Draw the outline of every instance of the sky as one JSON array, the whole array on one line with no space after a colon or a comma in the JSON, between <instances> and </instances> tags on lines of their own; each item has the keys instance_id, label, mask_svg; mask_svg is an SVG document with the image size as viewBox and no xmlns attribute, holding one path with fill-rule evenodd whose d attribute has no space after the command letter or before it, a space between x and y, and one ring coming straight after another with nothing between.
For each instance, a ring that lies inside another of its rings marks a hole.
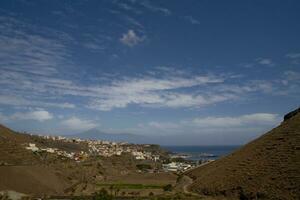
<instances>
[{"instance_id":1,"label":"sky","mask_svg":"<svg viewBox=\"0 0 300 200\"><path fill-rule=\"evenodd\" d=\"M80 133L92 129L96 129L109 133L128 133L156 137L159 144L159 138L169 138L164 144L177 145L220 145L243 144L257 137L280 123L284 114L300 106L300 2L296 0L230 0L226 1L204 0L68 0L35 1L23 0L1 0L0 5L0 123L18 131L24 131L32 133L63 135Z\"/></svg>"}]
</instances>

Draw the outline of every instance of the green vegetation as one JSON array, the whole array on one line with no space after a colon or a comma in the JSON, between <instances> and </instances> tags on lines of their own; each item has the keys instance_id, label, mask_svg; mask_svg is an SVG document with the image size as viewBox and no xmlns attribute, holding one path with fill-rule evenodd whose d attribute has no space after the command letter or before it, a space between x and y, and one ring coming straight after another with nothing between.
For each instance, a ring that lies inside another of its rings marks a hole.
<instances>
[{"instance_id":1,"label":"green vegetation","mask_svg":"<svg viewBox=\"0 0 300 200\"><path fill-rule=\"evenodd\" d=\"M136 167L140 170L144 171L147 170L152 169L152 166L148 164L137 164Z\"/></svg>"}]
</instances>

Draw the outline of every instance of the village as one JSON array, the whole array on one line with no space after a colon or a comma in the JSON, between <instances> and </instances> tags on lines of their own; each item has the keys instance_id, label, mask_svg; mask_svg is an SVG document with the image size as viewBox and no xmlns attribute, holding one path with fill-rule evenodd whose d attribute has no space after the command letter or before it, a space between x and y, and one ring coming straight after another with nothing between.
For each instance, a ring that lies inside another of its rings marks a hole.
<instances>
[{"instance_id":1,"label":"village","mask_svg":"<svg viewBox=\"0 0 300 200\"><path fill-rule=\"evenodd\" d=\"M130 144L126 142L116 142L101 140L94 140L75 138L70 138L59 136L40 135L37 137L50 141L56 141L68 143L73 143L82 145L87 147L87 151L66 151L59 148L47 147L41 147L34 143L29 143L25 144L25 149L29 150L36 153L41 152L45 152L73 160L77 162L81 162L84 161L90 157L95 156L109 157L116 156L120 156L123 154L130 154L137 160L141 160L157 162L163 162L161 156L150 151L145 150L150 146L146 144L140 145L134 144ZM199 163L194 163L182 160L180 161L176 161L164 162L162 165L162 171L169 172L183 172L191 169L196 167ZM170 158L174 158L174 155L170 157Z\"/></svg>"},{"instance_id":2,"label":"village","mask_svg":"<svg viewBox=\"0 0 300 200\"><path fill-rule=\"evenodd\" d=\"M39 147L34 143L28 143L25 148L34 152L45 152L69 158L78 162L82 161L91 156L96 156L94 155L106 157L116 156L120 156L124 153L130 153L137 160L151 160L156 162L160 160L160 156L153 153L149 151L145 151L144 147L147 147L147 145L139 145L129 144L125 142L115 142L100 140L87 140L76 138L68 138L60 136L50 136L38 135L43 139L55 141L80 144L84 145L88 147L87 151L74 152L70 152L66 151L56 148L51 148L49 147L45 148Z\"/></svg>"}]
</instances>

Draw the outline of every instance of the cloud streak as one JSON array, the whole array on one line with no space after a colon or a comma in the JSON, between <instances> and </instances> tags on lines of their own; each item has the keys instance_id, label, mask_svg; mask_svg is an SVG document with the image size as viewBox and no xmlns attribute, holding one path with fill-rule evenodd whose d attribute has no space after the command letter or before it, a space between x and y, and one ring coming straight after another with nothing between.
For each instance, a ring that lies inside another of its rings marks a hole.
<instances>
[{"instance_id":1,"label":"cloud streak","mask_svg":"<svg viewBox=\"0 0 300 200\"><path fill-rule=\"evenodd\" d=\"M191 16L184 16L183 18L192 24L197 25L201 24L200 23L198 20Z\"/></svg>"},{"instance_id":2,"label":"cloud streak","mask_svg":"<svg viewBox=\"0 0 300 200\"><path fill-rule=\"evenodd\" d=\"M195 126L199 127L208 128L214 128L212 129L219 128L232 128L246 126L256 125L256 126L272 124L276 123L279 121L278 116L277 114L263 113L253 113L255 114L240 115L242 116L232 117L214 117L196 118L192 120L192 122Z\"/></svg>"}]
</instances>

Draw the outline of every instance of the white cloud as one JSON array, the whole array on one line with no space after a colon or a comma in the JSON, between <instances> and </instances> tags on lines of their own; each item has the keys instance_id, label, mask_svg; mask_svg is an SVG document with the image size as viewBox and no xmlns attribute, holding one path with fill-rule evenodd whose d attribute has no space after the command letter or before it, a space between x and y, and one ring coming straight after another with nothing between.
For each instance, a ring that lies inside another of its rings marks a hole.
<instances>
[{"instance_id":1,"label":"white cloud","mask_svg":"<svg viewBox=\"0 0 300 200\"><path fill-rule=\"evenodd\" d=\"M259 64L264 65L268 65L269 66L274 65L273 61L271 59L267 58L258 58L257 61Z\"/></svg>"},{"instance_id":2,"label":"white cloud","mask_svg":"<svg viewBox=\"0 0 300 200\"><path fill-rule=\"evenodd\" d=\"M70 118L65 120L61 122L61 126L62 124L63 128L65 128L69 130L79 131L83 131L91 129L97 127L97 124L95 122L88 120L84 120L76 117L72 117Z\"/></svg>"},{"instance_id":3,"label":"white cloud","mask_svg":"<svg viewBox=\"0 0 300 200\"><path fill-rule=\"evenodd\" d=\"M54 103L42 101L28 100L22 97L13 95L1 95L0 93L0 106L2 103L2 105L21 106L31 106L44 107L48 107L67 108L75 108L75 105L73 104L64 102L60 103Z\"/></svg>"},{"instance_id":4,"label":"white cloud","mask_svg":"<svg viewBox=\"0 0 300 200\"><path fill-rule=\"evenodd\" d=\"M48 29L42 34L42 29L14 19L9 17L0 17L0 66L4 68L14 69L20 71L30 72L35 74L48 76L57 73L57 67L61 65L67 66L69 64L67 58L69 54L64 43L70 36L64 33L60 33L59 31L53 31ZM50 33L62 39L51 39L45 35ZM38 34L33 34L28 32L28 29L40 33Z\"/></svg>"},{"instance_id":5,"label":"white cloud","mask_svg":"<svg viewBox=\"0 0 300 200\"><path fill-rule=\"evenodd\" d=\"M35 28L19 22L13 21L10 18L7 23L0 24L0 47L0 104L14 107L23 106L43 107L70 108L74 108L77 106L72 103L74 97L78 98L82 105L92 109L107 111L117 108L124 108L130 105L135 105L147 107L190 108L196 108L226 101L235 100L244 95L255 92L270 93L274 94L276 82L266 81L247 81L229 84L231 77L222 74L218 76L211 74L205 74L193 73L188 70L175 70L172 68L158 67L150 73L135 75L128 77L121 76L99 77L106 80L101 80L93 74L87 77L85 83L78 81L68 69L66 73L61 73L61 66L69 66L68 58L70 55L67 49L64 41L53 39L40 35L30 34L20 28L25 26L29 29ZM144 38L139 37L133 30L129 30L120 40L125 44L131 46L135 45L144 40ZM89 41L94 41L94 37L89 35ZM265 64L271 63L270 62L261 60ZM0 18L0 20L5 21L5 19Z\"/></svg>"},{"instance_id":6,"label":"white cloud","mask_svg":"<svg viewBox=\"0 0 300 200\"><path fill-rule=\"evenodd\" d=\"M198 107L216 103L225 101L230 99L234 99L235 97L235 95L225 94L221 95L216 94L212 95L200 95L182 94L174 93L165 96L165 100L162 106L175 107L173 108L184 107Z\"/></svg>"},{"instance_id":7,"label":"white cloud","mask_svg":"<svg viewBox=\"0 0 300 200\"><path fill-rule=\"evenodd\" d=\"M255 114L251 114L234 117L212 117L200 118L196 118L193 120L193 124L200 127L213 128L238 127L250 125L255 125L255 126L267 124L273 124L279 121L278 116L277 114L261 113L253 113Z\"/></svg>"},{"instance_id":8,"label":"white cloud","mask_svg":"<svg viewBox=\"0 0 300 200\"><path fill-rule=\"evenodd\" d=\"M199 107L226 101L231 100L235 100L245 94L259 92L269 94L275 94L280 89L277 82L271 81L263 81L259 80L247 81L241 84L231 84L225 83L233 77L222 75L218 76L210 74L211 75L192 74L187 71L173 71L169 68L165 68L155 70L147 75L138 75L131 77L118 77L118 79L110 76L102 85L76 85L73 81L64 79L36 76L38 75L30 76L24 72L19 72L8 70L1 70L0 84L3 86L0 90L0 100L0 104L16 106L56 107L61 108L75 108L75 105L64 101L64 99L70 100L69 96L84 98L86 107L99 110L106 111L116 108L124 108L131 104L148 107L159 107L180 108ZM1 95L8 93L12 95ZM49 97L53 97L48 101Z\"/></svg>"},{"instance_id":9,"label":"white cloud","mask_svg":"<svg viewBox=\"0 0 300 200\"><path fill-rule=\"evenodd\" d=\"M198 20L191 16L184 16L183 18L192 24L193 24L197 25L201 23L198 21Z\"/></svg>"},{"instance_id":10,"label":"white cloud","mask_svg":"<svg viewBox=\"0 0 300 200\"><path fill-rule=\"evenodd\" d=\"M153 121L153 122L148 123L149 126L157 129L176 129L180 128L180 125L175 123L170 122L166 122L162 123L163 122L157 122Z\"/></svg>"},{"instance_id":11,"label":"white cloud","mask_svg":"<svg viewBox=\"0 0 300 200\"><path fill-rule=\"evenodd\" d=\"M141 0L137 1L133 1L136 2L140 3L140 5L141 5L147 9L153 12L158 12L163 14L167 16L172 14L172 13L169 9L159 6L155 5L151 3L149 2L151 1L145 0Z\"/></svg>"},{"instance_id":12,"label":"white cloud","mask_svg":"<svg viewBox=\"0 0 300 200\"><path fill-rule=\"evenodd\" d=\"M240 135L248 130L253 130L255 129L262 130L266 127L271 127L277 125L281 120L279 115L270 113L252 113L254 114L249 114L232 117L233 116L227 116L219 117L213 116L205 117L201 117L190 119L181 120L176 122L161 122L153 121L146 124L140 124L136 132L147 134L156 133L159 129L159 134L165 134L169 135L180 134L196 134L200 135L213 134L231 134L232 131L236 133L240 131Z\"/></svg>"},{"instance_id":13,"label":"white cloud","mask_svg":"<svg viewBox=\"0 0 300 200\"><path fill-rule=\"evenodd\" d=\"M30 106L47 107L74 108L75 105L65 102L46 102L50 97L47 93L48 88L45 87L46 84L51 85L61 85L66 84L66 81L52 77L58 77L61 66L67 67L71 64L68 59L70 55L66 47L65 43L73 39L65 33L42 27L38 27L10 17L0 17L0 86L0 104L15 106ZM44 96L41 95L43 91Z\"/></svg>"},{"instance_id":14,"label":"white cloud","mask_svg":"<svg viewBox=\"0 0 300 200\"><path fill-rule=\"evenodd\" d=\"M13 114L10 118L14 120L34 120L42 122L48 120L52 119L53 117L53 115L47 111L43 110L36 110L38 111L33 111L24 113L20 113L20 112Z\"/></svg>"},{"instance_id":15,"label":"white cloud","mask_svg":"<svg viewBox=\"0 0 300 200\"><path fill-rule=\"evenodd\" d=\"M139 21L134 18L130 17L126 15L123 15L122 18L124 21L131 25L133 25L137 27L138 28L143 29L144 27Z\"/></svg>"},{"instance_id":16,"label":"white cloud","mask_svg":"<svg viewBox=\"0 0 300 200\"><path fill-rule=\"evenodd\" d=\"M287 80L290 81L295 81L300 80L300 73L295 71L285 71L284 74Z\"/></svg>"},{"instance_id":17,"label":"white cloud","mask_svg":"<svg viewBox=\"0 0 300 200\"><path fill-rule=\"evenodd\" d=\"M299 58L300 58L300 53L290 53L286 55L286 57L294 59Z\"/></svg>"},{"instance_id":18,"label":"white cloud","mask_svg":"<svg viewBox=\"0 0 300 200\"><path fill-rule=\"evenodd\" d=\"M130 29L127 33L124 33L120 39L121 42L125 45L132 47L142 42L143 40L144 42L145 37L139 37L135 32L135 31Z\"/></svg>"},{"instance_id":19,"label":"white cloud","mask_svg":"<svg viewBox=\"0 0 300 200\"><path fill-rule=\"evenodd\" d=\"M218 116L198 117L190 119L185 119L174 121L153 121L139 125L129 131L133 133L147 135L151 137L157 138L156 143L171 144L199 144L217 144L221 145L228 144L240 144L246 142L255 138L269 130L273 127L279 124L282 119L277 114L267 113L254 113L237 116Z\"/></svg>"},{"instance_id":20,"label":"white cloud","mask_svg":"<svg viewBox=\"0 0 300 200\"><path fill-rule=\"evenodd\" d=\"M215 84L225 81L221 78L212 76L195 76L193 77L173 77L161 79L148 77L128 79L113 82L111 85L98 89L98 92L102 94L102 98L94 98L89 105L90 108L106 111L115 108L123 108L130 104L136 104L149 107L183 107L200 106L222 101L229 98L221 95L202 95L174 92L170 92L173 90L198 86L209 84Z\"/></svg>"}]
</instances>

